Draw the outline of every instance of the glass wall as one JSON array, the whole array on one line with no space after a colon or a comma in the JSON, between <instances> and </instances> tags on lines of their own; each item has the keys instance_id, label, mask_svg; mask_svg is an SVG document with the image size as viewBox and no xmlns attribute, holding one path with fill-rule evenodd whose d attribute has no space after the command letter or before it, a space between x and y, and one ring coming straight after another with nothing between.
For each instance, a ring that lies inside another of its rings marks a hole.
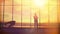
<instances>
[{"instance_id":1,"label":"glass wall","mask_svg":"<svg viewBox=\"0 0 60 34\"><path fill-rule=\"evenodd\" d=\"M0 16L2 17L0 18L2 22L4 20L4 22L12 21L13 20L16 21L17 24L19 24L20 27L22 25L22 27L27 26L28 27L29 26L30 27L30 25L34 25L34 19L33 17L35 12L36 13L38 17L38 23L57 23L58 22L58 19L60 20L60 17L59 14L60 12L59 12L60 10L59 10L60 8L56 8L59 7L60 5L59 5L59 2L57 0L43 0L42 2L41 0L3 0L3 2L0 3L0 12L1 12L1 15ZM14 16L12 17L12 16ZM27 24L29 24L27 25ZM58 2L58 3L57 2ZM13 13L12 12L13 12ZM58 13L57 12L58 12ZM13 14L13 15L12 15ZM1 18L2 18L2 19ZM13 18L13 19L12 19Z\"/></svg>"}]
</instances>

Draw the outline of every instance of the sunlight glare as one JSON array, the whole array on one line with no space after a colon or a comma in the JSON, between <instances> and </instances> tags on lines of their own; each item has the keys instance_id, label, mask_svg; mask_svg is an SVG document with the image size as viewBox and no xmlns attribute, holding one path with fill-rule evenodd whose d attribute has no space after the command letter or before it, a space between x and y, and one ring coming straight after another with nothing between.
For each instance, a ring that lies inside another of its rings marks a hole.
<instances>
[{"instance_id":1,"label":"sunlight glare","mask_svg":"<svg viewBox=\"0 0 60 34\"><path fill-rule=\"evenodd\" d=\"M47 3L45 2L49 2L46 0L33 0L33 2L36 6L41 7L45 5Z\"/></svg>"}]
</instances>

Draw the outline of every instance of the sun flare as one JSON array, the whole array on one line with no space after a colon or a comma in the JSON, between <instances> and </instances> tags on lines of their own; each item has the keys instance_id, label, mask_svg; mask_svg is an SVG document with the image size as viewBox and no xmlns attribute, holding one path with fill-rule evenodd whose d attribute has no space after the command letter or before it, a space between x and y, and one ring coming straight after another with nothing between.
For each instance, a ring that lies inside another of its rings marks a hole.
<instances>
[{"instance_id":1,"label":"sun flare","mask_svg":"<svg viewBox=\"0 0 60 34\"><path fill-rule=\"evenodd\" d=\"M45 5L47 1L48 0L33 0L33 2L36 6L41 7Z\"/></svg>"}]
</instances>

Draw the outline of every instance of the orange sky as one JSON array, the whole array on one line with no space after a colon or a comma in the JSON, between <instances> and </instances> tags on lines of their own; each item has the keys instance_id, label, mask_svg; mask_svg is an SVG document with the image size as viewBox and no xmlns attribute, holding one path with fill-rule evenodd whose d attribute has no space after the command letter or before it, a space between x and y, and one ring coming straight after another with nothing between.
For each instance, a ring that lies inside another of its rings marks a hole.
<instances>
[{"instance_id":1,"label":"orange sky","mask_svg":"<svg viewBox=\"0 0 60 34\"><path fill-rule=\"evenodd\" d=\"M33 17L35 12L36 12L38 17L39 17L40 20L39 22L42 22L43 23L43 22L48 22L48 19L50 20L50 22L57 22L57 0L49 0L49 6L48 6L48 0L22 0L22 8L24 8L22 9L22 16L24 16L22 17L22 22L27 22L27 23L30 22L30 12L31 12L31 21L33 23ZM21 5L21 0L14 0L14 5L17 5L17 6L14 6L14 19L16 22L21 22L21 6L18 6L18 5ZM5 21L10 21L12 17L11 16L12 16L12 9L11 9L12 7L11 6L5 6L5 18L4 19L5 19ZM12 5L12 0L7 0L5 1L6 5ZM49 18L48 18L48 11L49 11ZM40 12L40 15L39 15ZM49 8L49 9L48 8ZM40 16L40 17L39 17Z\"/></svg>"}]
</instances>

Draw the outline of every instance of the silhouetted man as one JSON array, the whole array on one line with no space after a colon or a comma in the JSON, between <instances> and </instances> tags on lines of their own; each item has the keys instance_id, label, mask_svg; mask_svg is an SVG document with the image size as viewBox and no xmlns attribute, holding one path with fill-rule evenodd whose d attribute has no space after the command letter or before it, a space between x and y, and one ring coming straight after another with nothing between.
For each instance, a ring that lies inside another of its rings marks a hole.
<instances>
[{"instance_id":1,"label":"silhouetted man","mask_svg":"<svg viewBox=\"0 0 60 34\"><path fill-rule=\"evenodd\" d=\"M34 17L34 34L38 33L38 17L35 12Z\"/></svg>"},{"instance_id":2,"label":"silhouetted man","mask_svg":"<svg viewBox=\"0 0 60 34\"><path fill-rule=\"evenodd\" d=\"M34 19L34 28L36 28L37 30L38 26L38 17L35 12Z\"/></svg>"}]
</instances>

